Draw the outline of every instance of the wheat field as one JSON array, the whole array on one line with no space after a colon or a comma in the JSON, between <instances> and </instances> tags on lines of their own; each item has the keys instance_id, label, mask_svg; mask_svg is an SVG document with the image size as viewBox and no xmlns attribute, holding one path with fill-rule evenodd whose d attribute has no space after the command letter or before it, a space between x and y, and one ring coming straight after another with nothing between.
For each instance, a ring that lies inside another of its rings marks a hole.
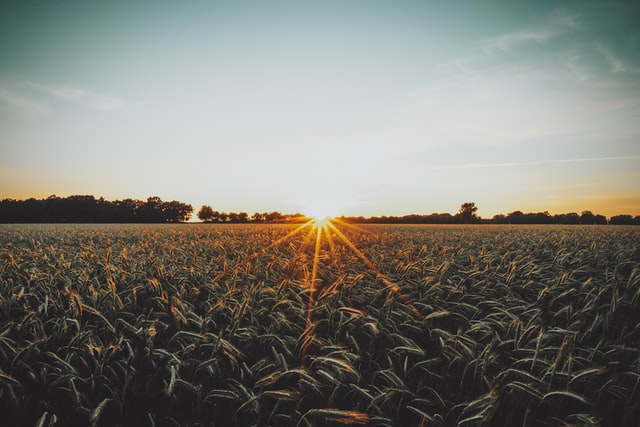
<instances>
[{"instance_id":1,"label":"wheat field","mask_svg":"<svg viewBox=\"0 0 640 427\"><path fill-rule=\"evenodd\" d=\"M534 226L349 226L338 222L319 231L312 225L0 225L0 412L4 425L183 426L320 426L354 424L378 426L483 426L638 425L640 418L640 229L632 227Z\"/></svg>"}]
</instances>

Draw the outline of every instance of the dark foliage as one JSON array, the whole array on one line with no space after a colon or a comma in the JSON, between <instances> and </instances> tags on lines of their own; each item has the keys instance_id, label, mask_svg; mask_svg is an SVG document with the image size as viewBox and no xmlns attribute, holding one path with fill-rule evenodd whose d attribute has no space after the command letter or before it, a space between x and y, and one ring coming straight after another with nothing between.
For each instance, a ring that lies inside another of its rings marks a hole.
<instances>
[{"instance_id":1,"label":"dark foliage","mask_svg":"<svg viewBox=\"0 0 640 427\"><path fill-rule=\"evenodd\" d=\"M176 201L165 202L158 197L149 197L146 202L132 199L109 201L102 198L97 199L91 195L76 195L63 198L53 195L45 199L33 199L21 200L5 199L0 202L0 222L33 223L174 223L187 221L191 216L193 209L191 205Z\"/></svg>"},{"instance_id":2,"label":"dark foliage","mask_svg":"<svg viewBox=\"0 0 640 427\"><path fill-rule=\"evenodd\" d=\"M613 216L608 222L605 216L598 214L594 214L590 211L583 211L581 215L573 213L551 215L549 212L525 213L521 211L515 211L506 215L499 214L490 219L483 219L476 215L478 209L475 203L469 202L462 204L458 213L454 215L447 213L433 213L429 215L412 214L403 216L359 217L340 217L345 221L351 223L390 224L460 224L475 223L498 224L527 224L598 225L640 225L640 216L622 215Z\"/></svg>"},{"instance_id":3,"label":"dark foliage","mask_svg":"<svg viewBox=\"0 0 640 427\"><path fill-rule=\"evenodd\" d=\"M251 222L258 223L302 223L308 221L308 218L299 213L293 214L283 214L279 212L263 213L256 212L251 217L245 212L225 212L215 211L209 205L203 205L196 216L203 222L208 223L247 223Z\"/></svg>"},{"instance_id":4,"label":"dark foliage","mask_svg":"<svg viewBox=\"0 0 640 427\"><path fill-rule=\"evenodd\" d=\"M76 195L63 198L53 195L45 199L36 199L18 200L8 199L0 200L0 223L175 223L189 221L193 212L193 206L177 201L164 202L158 197L149 197L146 202L134 199L108 201L101 197L97 199L91 195ZM344 222L366 224L466 224L473 223L496 224L554 224L569 225L573 224L592 225L640 225L640 216L624 215L615 215L608 220L605 216L587 211L552 215L548 212L526 213L515 211L506 215L499 214L490 219L482 218L476 214L478 208L474 202L467 202L462 204L457 214L453 215L449 213L415 214L400 216L340 217ZM224 212L213 210L209 205L203 205L196 215L204 223L302 223L308 220L302 213L284 214L280 212L257 212L250 216L247 212Z\"/></svg>"}]
</instances>

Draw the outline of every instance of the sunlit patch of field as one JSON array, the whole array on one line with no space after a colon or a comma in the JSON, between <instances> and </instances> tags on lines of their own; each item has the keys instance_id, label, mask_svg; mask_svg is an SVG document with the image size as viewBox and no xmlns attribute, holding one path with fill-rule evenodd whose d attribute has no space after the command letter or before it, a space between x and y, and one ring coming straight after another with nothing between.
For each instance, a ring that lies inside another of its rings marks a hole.
<instances>
[{"instance_id":1,"label":"sunlit patch of field","mask_svg":"<svg viewBox=\"0 0 640 427\"><path fill-rule=\"evenodd\" d=\"M11 425L234 425L310 426L355 424L380 425L636 425L640 412L640 229L631 227L391 226L351 226L335 221L310 222L302 225L0 225L0 415Z\"/></svg>"}]
</instances>

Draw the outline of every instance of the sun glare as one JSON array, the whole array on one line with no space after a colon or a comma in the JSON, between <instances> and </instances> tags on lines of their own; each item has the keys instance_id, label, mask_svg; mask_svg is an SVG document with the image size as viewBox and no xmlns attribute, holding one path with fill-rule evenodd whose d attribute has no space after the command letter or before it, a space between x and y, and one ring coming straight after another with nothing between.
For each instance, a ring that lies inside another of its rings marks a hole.
<instances>
[{"instance_id":1,"label":"sun glare","mask_svg":"<svg viewBox=\"0 0 640 427\"><path fill-rule=\"evenodd\" d=\"M308 217L314 219L316 223L325 223L338 215L338 209L332 206L329 203L318 202L307 204L303 212Z\"/></svg>"},{"instance_id":2,"label":"sun glare","mask_svg":"<svg viewBox=\"0 0 640 427\"><path fill-rule=\"evenodd\" d=\"M332 216L318 217L313 216L313 219L316 226L321 228L326 226L330 223L333 218Z\"/></svg>"}]
</instances>

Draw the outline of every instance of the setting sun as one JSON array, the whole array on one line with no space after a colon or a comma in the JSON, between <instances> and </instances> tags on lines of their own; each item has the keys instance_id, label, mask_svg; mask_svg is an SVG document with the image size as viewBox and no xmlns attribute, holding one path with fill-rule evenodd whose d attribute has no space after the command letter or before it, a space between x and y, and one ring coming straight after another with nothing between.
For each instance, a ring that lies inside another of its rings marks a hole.
<instances>
[{"instance_id":1,"label":"setting sun","mask_svg":"<svg viewBox=\"0 0 640 427\"><path fill-rule=\"evenodd\" d=\"M307 216L316 220L316 222L324 221L324 222L337 216L340 214L340 210L336 203L334 203L328 200L318 200L314 201L310 201L303 204L303 213Z\"/></svg>"},{"instance_id":2,"label":"setting sun","mask_svg":"<svg viewBox=\"0 0 640 427\"><path fill-rule=\"evenodd\" d=\"M316 226L320 228L326 227L332 220L334 217L331 216L319 217L314 216L313 219Z\"/></svg>"}]
</instances>

